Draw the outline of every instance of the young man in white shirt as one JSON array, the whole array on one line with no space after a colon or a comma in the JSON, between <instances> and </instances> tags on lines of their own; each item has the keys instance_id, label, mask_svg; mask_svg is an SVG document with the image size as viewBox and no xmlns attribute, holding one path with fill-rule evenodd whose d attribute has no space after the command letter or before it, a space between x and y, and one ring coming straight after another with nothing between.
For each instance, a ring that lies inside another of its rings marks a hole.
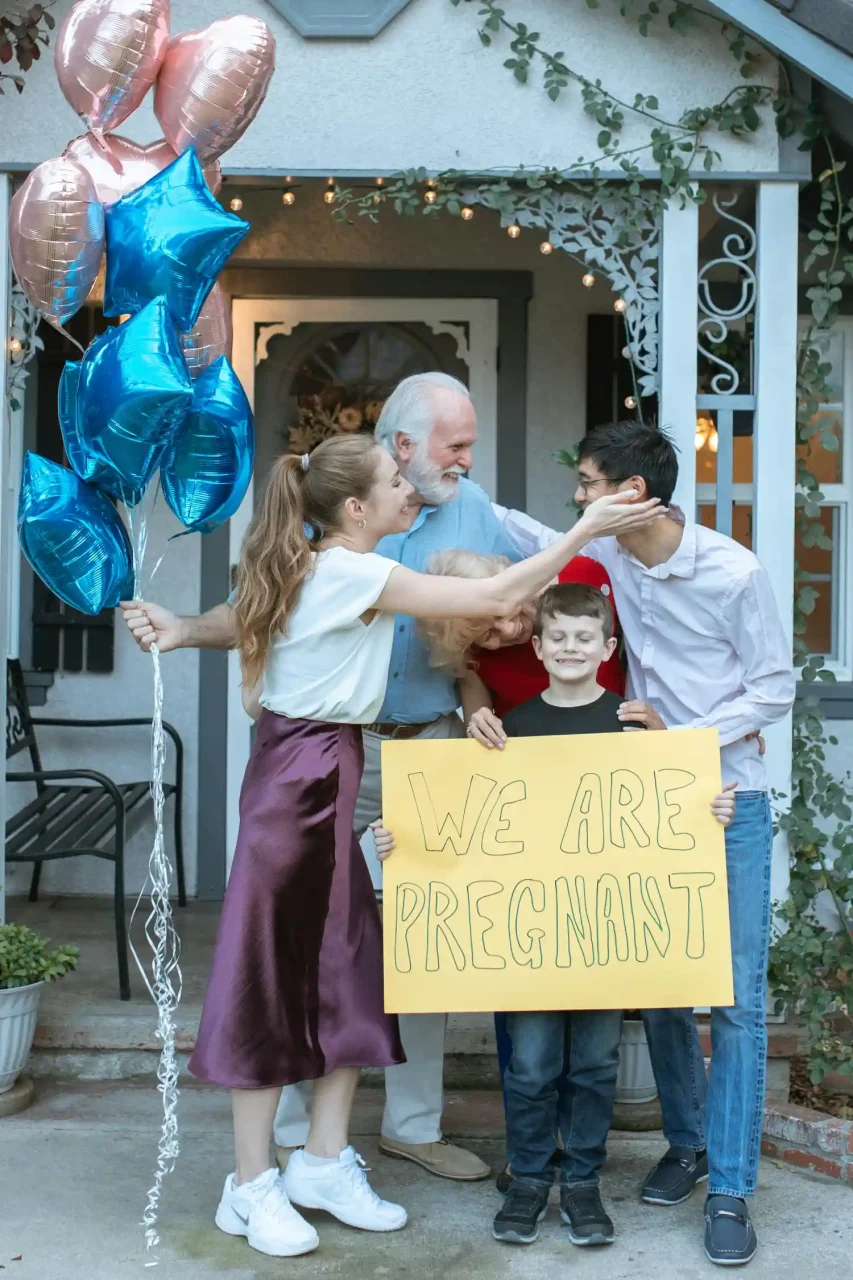
<instances>
[{"instance_id":1,"label":"young man in white shirt","mask_svg":"<svg viewBox=\"0 0 853 1280\"><path fill-rule=\"evenodd\" d=\"M707 1180L705 1248L710 1261L728 1266L749 1262L758 1247L745 1200L755 1192L761 1141L766 1063L766 975L770 922L770 877L772 826L766 776L755 732L785 717L793 702L796 689L790 650L768 578L757 558L730 538L687 520L674 508L668 519L621 539L607 538L588 543L584 553L600 561L610 575L627 649L630 697L619 712L625 720L642 721L650 729L715 728L719 731L724 778L738 781L735 817L726 834L735 1005L711 1010L713 1059L708 1083L693 1014L688 1009L652 1010L643 1014L670 1148L643 1183L642 1198L652 1204L673 1205L686 1199L698 1183ZM669 505L678 475L675 450L663 431L643 424L622 422L596 428L581 442L576 501L582 506L604 494L633 487L640 502L654 496ZM499 510L506 530L527 555L551 540L552 532L521 514Z\"/></svg>"}]
</instances>

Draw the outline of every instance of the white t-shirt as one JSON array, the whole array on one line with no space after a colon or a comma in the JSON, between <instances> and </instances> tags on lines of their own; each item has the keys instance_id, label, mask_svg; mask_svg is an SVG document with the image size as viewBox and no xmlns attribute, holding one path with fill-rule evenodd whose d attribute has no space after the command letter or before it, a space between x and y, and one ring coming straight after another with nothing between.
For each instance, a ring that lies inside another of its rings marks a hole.
<instances>
[{"instance_id":1,"label":"white t-shirt","mask_svg":"<svg viewBox=\"0 0 853 1280\"><path fill-rule=\"evenodd\" d=\"M260 701L263 707L282 716L333 722L368 724L374 722L384 700L393 638L394 614L378 612L367 626L359 619L375 605L397 563L375 553L359 553L337 546L313 554L314 567L301 586L297 602L288 619L286 632L275 637L267 658Z\"/></svg>"}]
</instances>

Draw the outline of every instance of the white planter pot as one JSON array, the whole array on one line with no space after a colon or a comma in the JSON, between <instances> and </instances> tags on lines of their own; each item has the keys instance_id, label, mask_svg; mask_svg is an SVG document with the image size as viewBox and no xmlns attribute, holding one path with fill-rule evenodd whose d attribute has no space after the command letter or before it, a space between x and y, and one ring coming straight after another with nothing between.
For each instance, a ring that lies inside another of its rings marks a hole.
<instances>
[{"instance_id":1,"label":"white planter pot","mask_svg":"<svg viewBox=\"0 0 853 1280\"><path fill-rule=\"evenodd\" d=\"M31 1049L35 1031L41 990L45 982L38 982L27 986L9 989L0 989L0 1094L10 1090L25 1067Z\"/></svg>"},{"instance_id":2,"label":"white planter pot","mask_svg":"<svg viewBox=\"0 0 853 1280\"><path fill-rule=\"evenodd\" d=\"M620 1103L643 1103L652 1101L658 1095L647 1044L643 1021L626 1020L623 1024L623 1031L620 1046L620 1061L616 1089L616 1101Z\"/></svg>"}]
</instances>

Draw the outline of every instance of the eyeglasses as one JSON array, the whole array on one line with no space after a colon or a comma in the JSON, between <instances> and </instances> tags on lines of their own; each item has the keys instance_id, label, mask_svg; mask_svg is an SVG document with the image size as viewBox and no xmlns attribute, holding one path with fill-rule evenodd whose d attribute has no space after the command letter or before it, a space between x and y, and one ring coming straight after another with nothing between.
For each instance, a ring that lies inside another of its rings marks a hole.
<instances>
[{"instance_id":1,"label":"eyeglasses","mask_svg":"<svg viewBox=\"0 0 853 1280\"><path fill-rule=\"evenodd\" d=\"M600 484L604 484L617 485L624 482L628 477L615 478L605 477L598 477L600 478L590 480L578 479L578 486L583 490L584 494L588 494L594 487Z\"/></svg>"}]
</instances>

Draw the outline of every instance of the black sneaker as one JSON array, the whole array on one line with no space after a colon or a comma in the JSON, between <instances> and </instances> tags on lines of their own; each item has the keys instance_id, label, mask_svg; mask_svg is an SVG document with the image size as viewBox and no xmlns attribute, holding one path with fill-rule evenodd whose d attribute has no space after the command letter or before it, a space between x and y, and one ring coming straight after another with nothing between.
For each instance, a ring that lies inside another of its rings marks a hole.
<instances>
[{"instance_id":1,"label":"black sneaker","mask_svg":"<svg viewBox=\"0 0 853 1280\"><path fill-rule=\"evenodd\" d=\"M496 1177L496 1190L503 1196L507 1195L513 1182L513 1175L508 1161Z\"/></svg>"},{"instance_id":2,"label":"black sneaker","mask_svg":"<svg viewBox=\"0 0 853 1280\"><path fill-rule=\"evenodd\" d=\"M708 1180L708 1164L706 1151L697 1152L685 1147L672 1146L646 1178L641 1191L641 1199L646 1203L671 1206L679 1204L689 1198L697 1184Z\"/></svg>"},{"instance_id":3,"label":"black sneaker","mask_svg":"<svg viewBox=\"0 0 853 1280\"><path fill-rule=\"evenodd\" d=\"M495 1239L503 1242L519 1244L531 1244L537 1240L539 1235L538 1224L546 1213L550 1188L543 1186L535 1186L512 1181L504 1203L495 1218L493 1224L493 1235Z\"/></svg>"},{"instance_id":4,"label":"black sneaker","mask_svg":"<svg viewBox=\"0 0 853 1280\"><path fill-rule=\"evenodd\" d=\"M705 1253L711 1262L719 1265L730 1266L742 1265L751 1261L757 1249L757 1238L751 1222L746 1202L741 1198L725 1195L712 1195L707 1198L705 1208Z\"/></svg>"},{"instance_id":5,"label":"black sneaker","mask_svg":"<svg viewBox=\"0 0 853 1280\"><path fill-rule=\"evenodd\" d=\"M499 1194L506 1196L514 1180L514 1176L509 1162L508 1161L496 1177L496 1188ZM554 1151L549 1163L552 1168L559 1171L561 1160L561 1151L558 1149Z\"/></svg>"},{"instance_id":6,"label":"black sneaker","mask_svg":"<svg viewBox=\"0 0 853 1280\"><path fill-rule=\"evenodd\" d=\"M614 1224L602 1205L598 1187L570 1187L562 1186L560 1191L561 1205L561 1218L568 1227L570 1240L577 1246L611 1244L615 1238Z\"/></svg>"}]
</instances>

